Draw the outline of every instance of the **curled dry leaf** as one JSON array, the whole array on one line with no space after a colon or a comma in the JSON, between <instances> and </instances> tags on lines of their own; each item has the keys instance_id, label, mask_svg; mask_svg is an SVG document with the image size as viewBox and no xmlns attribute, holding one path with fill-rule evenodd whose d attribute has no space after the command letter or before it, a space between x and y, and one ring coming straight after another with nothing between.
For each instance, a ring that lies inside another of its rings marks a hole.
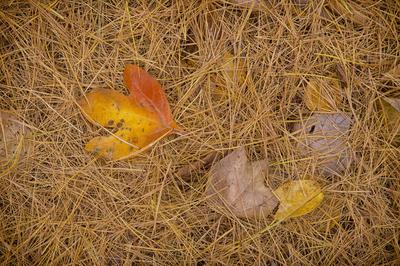
<instances>
[{"instance_id":1,"label":"curled dry leaf","mask_svg":"<svg viewBox=\"0 0 400 266\"><path fill-rule=\"evenodd\" d=\"M342 94L339 82L337 79L325 80L311 79L308 83L305 90L304 99L306 105L311 111L324 112L337 111L342 99Z\"/></svg>"},{"instance_id":2,"label":"curled dry leaf","mask_svg":"<svg viewBox=\"0 0 400 266\"><path fill-rule=\"evenodd\" d=\"M278 201L270 190L264 184L263 172L267 169L267 161L249 162L244 148L239 148L228 155L213 166L210 171L210 175L207 186L206 193L208 197L208 203L218 208L226 208L239 217L264 217L270 214L277 205Z\"/></svg>"},{"instance_id":3,"label":"curled dry leaf","mask_svg":"<svg viewBox=\"0 0 400 266\"><path fill-rule=\"evenodd\" d=\"M26 156L29 151L30 147L29 142L26 138L30 132L29 128L15 116L5 111L0 111L0 163L8 162L16 156L18 157L22 157Z\"/></svg>"},{"instance_id":4,"label":"curled dry leaf","mask_svg":"<svg viewBox=\"0 0 400 266\"><path fill-rule=\"evenodd\" d=\"M86 95L78 102L85 116L91 121L106 127L115 129L117 131L112 135L95 137L86 144L85 149L88 151L97 153L102 156L114 160L121 160L132 156L145 149L150 146L159 139L179 129L172 117L169 104L160 84L144 70L134 65L127 65L124 72L124 83L131 93L128 97L114 90L102 89L96 89Z\"/></svg>"},{"instance_id":5,"label":"curled dry leaf","mask_svg":"<svg viewBox=\"0 0 400 266\"><path fill-rule=\"evenodd\" d=\"M381 102L382 112L386 129L390 132L389 133L390 142L397 146L400 145L400 99L394 98L390 98L386 97L381 100Z\"/></svg>"},{"instance_id":6,"label":"curled dry leaf","mask_svg":"<svg viewBox=\"0 0 400 266\"><path fill-rule=\"evenodd\" d=\"M282 221L292 217L296 217L304 215L310 212L320 205L324 197L324 196L318 183L312 180L298 180L285 183L276 189L274 193L279 200L280 204L278 209L274 216L276 221Z\"/></svg>"},{"instance_id":7,"label":"curled dry leaf","mask_svg":"<svg viewBox=\"0 0 400 266\"><path fill-rule=\"evenodd\" d=\"M295 134L294 135L297 142L297 147L302 157L309 157L312 161L316 163L316 170L321 172L322 174L329 175L341 173L352 163L351 149L348 144L348 139L352 120L346 113L325 113L323 114L315 114L304 121L296 123L294 127Z\"/></svg>"}]
</instances>

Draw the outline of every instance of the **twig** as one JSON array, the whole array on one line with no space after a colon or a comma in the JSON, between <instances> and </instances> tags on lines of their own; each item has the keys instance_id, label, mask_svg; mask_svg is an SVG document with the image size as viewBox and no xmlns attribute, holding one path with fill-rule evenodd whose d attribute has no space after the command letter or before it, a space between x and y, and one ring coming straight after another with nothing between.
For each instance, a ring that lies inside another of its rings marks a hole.
<instances>
[{"instance_id":1,"label":"twig","mask_svg":"<svg viewBox=\"0 0 400 266\"><path fill-rule=\"evenodd\" d=\"M347 77L346 73L344 69L341 65L337 64L336 67L336 69L337 75L340 81L342 86L345 87L347 87L348 83L347 81Z\"/></svg>"}]
</instances>

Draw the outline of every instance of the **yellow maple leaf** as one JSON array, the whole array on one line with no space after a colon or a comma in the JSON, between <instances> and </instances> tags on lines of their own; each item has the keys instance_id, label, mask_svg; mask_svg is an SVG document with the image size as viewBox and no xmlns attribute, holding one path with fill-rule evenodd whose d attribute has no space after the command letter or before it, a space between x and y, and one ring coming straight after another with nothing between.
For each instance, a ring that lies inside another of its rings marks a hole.
<instances>
[{"instance_id":1,"label":"yellow maple leaf","mask_svg":"<svg viewBox=\"0 0 400 266\"><path fill-rule=\"evenodd\" d=\"M92 122L107 128L117 129L115 133L109 136L99 136L92 139L86 144L85 148L87 151L94 152L104 157L114 160L121 160L132 156L145 149L155 142L159 139L173 132L180 131L172 117L169 105L166 97L159 83L154 79L144 70L134 65L127 65L124 74L124 82L130 92L129 96L124 95L115 90L103 89L96 89L85 95L79 102L79 104L85 116Z\"/></svg>"},{"instance_id":2,"label":"yellow maple leaf","mask_svg":"<svg viewBox=\"0 0 400 266\"><path fill-rule=\"evenodd\" d=\"M323 112L329 112L337 110L342 100L342 95L339 82L336 78L328 81L323 80L311 79L308 83L304 95L304 101L308 109L312 111Z\"/></svg>"}]
</instances>

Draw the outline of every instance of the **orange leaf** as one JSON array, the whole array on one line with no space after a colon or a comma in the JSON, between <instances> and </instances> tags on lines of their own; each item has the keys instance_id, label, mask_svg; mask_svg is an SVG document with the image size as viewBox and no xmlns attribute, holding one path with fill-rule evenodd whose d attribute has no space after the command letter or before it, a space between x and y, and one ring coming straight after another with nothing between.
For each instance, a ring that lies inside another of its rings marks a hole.
<instances>
[{"instance_id":1,"label":"orange leaf","mask_svg":"<svg viewBox=\"0 0 400 266\"><path fill-rule=\"evenodd\" d=\"M147 148L161 138L171 133L177 127L172 117L167 99L159 83L155 80L146 72L132 65L128 65L125 70L125 84L131 84L130 90L132 95L126 96L114 90L102 89L96 89L86 95L78 102L84 114L92 123L96 123L108 128L113 128L115 132L108 136L101 136L93 138L86 144L85 149L91 152L95 152L104 157L114 160L120 160L130 157ZM132 69L136 69L137 73L133 75L129 74Z\"/></svg>"},{"instance_id":2,"label":"orange leaf","mask_svg":"<svg viewBox=\"0 0 400 266\"><path fill-rule=\"evenodd\" d=\"M156 112L165 126L169 126L175 129L179 129L178 128L172 117L170 107L166 96L159 82L153 78L150 74L136 65L129 64L125 67L124 76L124 82L125 86L130 90L131 95L139 104L143 106L149 110Z\"/></svg>"}]
</instances>

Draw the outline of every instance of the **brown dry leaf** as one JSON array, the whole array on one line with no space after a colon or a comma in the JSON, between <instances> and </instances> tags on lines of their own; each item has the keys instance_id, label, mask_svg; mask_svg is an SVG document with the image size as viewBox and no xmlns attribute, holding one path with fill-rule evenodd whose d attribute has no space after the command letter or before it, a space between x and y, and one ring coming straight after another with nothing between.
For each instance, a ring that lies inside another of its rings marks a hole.
<instances>
[{"instance_id":1,"label":"brown dry leaf","mask_svg":"<svg viewBox=\"0 0 400 266\"><path fill-rule=\"evenodd\" d=\"M324 197L324 195L318 183L312 180L294 180L286 183L277 188L274 192L280 202L279 207L274 217L276 221L282 221L292 217L296 217L304 215L310 212L320 205Z\"/></svg>"},{"instance_id":2,"label":"brown dry leaf","mask_svg":"<svg viewBox=\"0 0 400 266\"><path fill-rule=\"evenodd\" d=\"M26 137L30 132L30 131L23 122L19 121L17 117L8 112L4 111L0 111L0 163L8 162L15 157L21 157L25 156L29 150L30 146L28 140L27 142Z\"/></svg>"},{"instance_id":3,"label":"brown dry leaf","mask_svg":"<svg viewBox=\"0 0 400 266\"><path fill-rule=\"evenodd\" d=\"M325 114L315 114L304 121L296 123L294 127L296 141L298 150L302 157L309 157L316 165L316 170L321 172L325 175L329 175L341 173L352 163L351 149L347 144L352 120L346 113L327 113Z\"/></svg>"},{"instance_id":4,"label":"brown dry leaf","mask_svg":"<svg viewBox=\"0 0 400 266\"><path fill-rule=\"evenodd\" d=\"M390 132L389 136L390 140L390 142L397 146L398 145L400 144L400 99L395 98L391 98L385 97L381 101L380 100L386 129Z\"/></svg>"},{"instance_id":5,"label":"brown dry leaf","mask_svg":"<svg viewBox=\"0 0 400 266\"><path fill-rule=\"evenodd\" d=\"M335 79L325 80L311 79L308 84L305 90L304 99L306 105L311 111L324 112L336 111L339 107L342 100L342 94L339 81Z\"/></svg>"},{"instance_id":6,"label":"brown dry leaf","mask_svg":"<svg viewBox=\"0 0 400 266\"><path fill-rule=\"evenodd\" d=\"M352 21L357 24L361 25L365 25L368 21L369 19L367 16L362 13L363 8L357 4L352 1L342 0L329 0L327 2L329 6L333 11L339 15L344 17L344 18Z\"/></svg>"},{"instance_id":7,"label":"brown dry leaf","mask_svg":"<svg viewBox=\"0 0 400 266\"><path fill-rule=\"evenodd\" d=\"M208 203L218 208L226 208L238 217L264 217L270 214L277 205L278 202L271 190L264 185L264 177L263 173L267 168L267 162L263 160L255 162L249 162L246 155L245 149L242 147L232 152L213 166L210 171L210 175L206 191L208 198Z\"/></svg>"}]
</instances>

